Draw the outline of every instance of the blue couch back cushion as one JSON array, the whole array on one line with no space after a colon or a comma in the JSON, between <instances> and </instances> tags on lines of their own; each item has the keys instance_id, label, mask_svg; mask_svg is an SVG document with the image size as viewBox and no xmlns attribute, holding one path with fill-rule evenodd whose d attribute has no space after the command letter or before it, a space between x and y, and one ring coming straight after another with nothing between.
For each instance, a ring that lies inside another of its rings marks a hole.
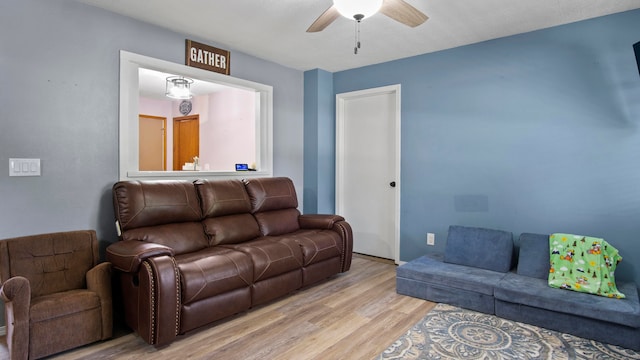
<instances>
[{"instance_id":1,"label":"blue couch back cushion","mask_svg":"<svg viewBox=\"0 0 640 360\"><path fill-rule=\"evenodd\" d=\"M451 225L449 229L445 251L444 262L475 267L490 270L506 273L510 270L512 262L513 250L513 236L511 232L499 230Z\"/></svg>"},{"instance_id":2,"label":"blue couch back cushion","mask_svg":"<svg viewBox=\"0 0 640 360\"><path fill-rule=\"evenodd\" d=\"M550 266L549 235L526 233L522 233L519 238L519 252L517 269L517 273L521 275L543 279L548 279Z\"/></svg>"}]
</instances>

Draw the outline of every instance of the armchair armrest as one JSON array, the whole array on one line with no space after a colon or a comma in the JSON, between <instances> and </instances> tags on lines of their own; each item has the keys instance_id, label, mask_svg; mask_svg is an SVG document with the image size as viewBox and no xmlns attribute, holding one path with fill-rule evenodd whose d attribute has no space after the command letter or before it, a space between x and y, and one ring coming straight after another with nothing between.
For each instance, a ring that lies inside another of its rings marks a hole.
<instances>
[{"instance_id":1,"label":"armchair armrest","mask_svg":"<svg viewBox=\"0 0 640 360\"><path fill-rule=\"evenodd\" d=\"M344 221L343 217L338 215L320 214L310 214L306 215L299 215L299 224L301 228L306 229L332 229L336 222Z\"/></svg>"},{"instance_id":2,"label":"armchair armrest","mask_svg":"<svg viewBox=\"0 0 640 360\"><path fill-rule=\"evenodd\" d=\"M29 280L21 276L15 276L4 282L0 288L0 297L5 303L7 342L10 354L16 359L28 355L29 341L29 317L31 292Z\"/></svg>"},{"instance_id":3,"label":"armchair armrest","mask_svg":"<svg viewBox=\"0 0 640 360\"><path fill-rule=\"evenodd\" d=\"M24 277L20 276L17 276L10 278L0 286L0 298L6 303L15 301L25 305L27 312L30 305L31 293L30 285L28 280Z\"/></svg>"},{"instance_id":4,"label":"armchair armrest","mask_svg":"<svg viewBox=\"0 0 640 360\"><path fill-rule=\"evenodd\" d=\"M94 292L99 296L101 304L102 320L102 340L110 338L112 335L113 328L112 307L112 265L108 262L104 262L97 265L88 271L86 275L87 289Z\"/></svg>"},{"instance_id":5,"label":"armchair armrest","mask_svg":"<svg viewBox=\"0 0 640 360\"><path fill-rule=\"evenodd\" d=\"M165 256L174 257L174 252L172 248L158 244L139 241L119 241L108 246L106 252L107 260L111 262L116 269L128 273L133 273L137 272L142 262L151 257Z\"/></svg>"}]
</instances>

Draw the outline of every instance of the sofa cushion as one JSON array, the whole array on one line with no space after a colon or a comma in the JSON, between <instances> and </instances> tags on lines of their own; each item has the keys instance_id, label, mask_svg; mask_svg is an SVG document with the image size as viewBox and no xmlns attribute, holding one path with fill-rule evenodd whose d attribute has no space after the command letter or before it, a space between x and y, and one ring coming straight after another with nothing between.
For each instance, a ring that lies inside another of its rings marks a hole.
<instances>
[{"instance_id":1,"label":"sofa cushion","mask_svg":"<svg viewBox=\"0 0 640 360\"><path fill-rule=\"evenodd\" d=\"M253 264L254 276L253 275L254 283L295 270L301 269L303 260L302 252L298 244L293 240L288 238L270 237L262 237L254 240L232 245L221 245L247 254L250 258Z\"/></svg>"},{"instance_id":2,"label":"sofa cushion","mask_svg":"<svg viewBox=\"0 0 640 360\"><path fill-rule=\"evenodd\" d=\"M447 263L463 265L489 270L503 272L508 272L512 266L513 246L512 232L474 227L468 227L452 225L449 229L445 250L444 261Z\"/></svg>"},{"instance_id":3,"label":"sofa cushion","mask_svg":"<svg viewBox=\"0 0 640 360\"><path fill-rule=\"evenodd\" d=\"M302 230L285 236L294 240L301 248L303 256L303 265L306 266L320 262L334 257L338 257L341 255L342 243L341 237L337 232L328 230Z\"/></svg>"},{"instance_id":4,"label":"sofa cushion","mask_svg":"<svg viewBox=\"0 0 640 360\"><path fill-rule=\"evenodd\" d=\"M185 222L200 221L202 217L199 201L194 185L190 181L170 180L163 181L125 181L117 182L113 187L113 197L115 214L122 232L141 227Z\"/></svg>"},{"instance_id":5,"label":"sofa cushion","mask_svg":"<svg viewBox=\"0 0 640 360\"><path fill-rule=\"evenodd\" d=\"M182 255L175 257L180 273L182 293L182 302L187 304L244 287L249 287L253 281L253 265L249 257L244 253L221 247L211 247L200 251Z\"/></svg>"},{"instance_id":6,"label":"sofa cushion","mask_svg":"<svg viewBox=\"0 0 640 360\"><path fill-rule=\"evenodd\" d=\"M265 236L274 236L291 233L300 229L298 220L300 213L296 208L291 208L287 209L277 210L255 213L254 216L259 226L260 232Z\"/></svg>"},{"instance_id":7,"label":"sofa cushion","mask_svg":"<svg viewBox=\"0 0 640 360\"><path fill-rule=\"evenodd\" d=\"M142 241L164 245L173 249L176 255L200 250L208 246L208 240L204 232L200 222L190 222L186 223L179 223L137 228L129 230L123 233L122 240L135 240Z\"/></svg>"},{"instance_id":8,"label":"sofa cushion","mask_svg":"<svg viewBox=\"0 0 640 360\"><path fill-rule=\"evenodd\" d=\"M27 324L30 338L38 341L29 341L28 348L28 353L11 354L18 358L27 358L38 359L103 339L102 305L99 296L94 292L86 290L73 290L68 292L42 296L33 300L30 310L31 321ZM54 313L59 317L51 317Z\"/></svg>"},{"instance_id":9,"label":"sofa cushion","mask_svg":"<svg viewBox=\"0 0 640 360\"><path fill-rule=\"evenodd\" d=\"M517 269L517 273L520 275L538 278L541 279L548 279L550 266L549 235L526 233L522 233L519 238L519 252Z\"/></svg>"},{"instance_id":10,"label":"sofa cushion","mask_svg":"<svg viewBox=\"0 0 640 360\"><path fill-rule=\"evenodd\" d=\"M208 180L199 180L194 183L200 197L203 215L206 218L245 213L251 213L251 201L243 183L239 180L218 180L214 181Z\"/></svg>"},{"instance_id":11,"label":"sofa cushion","mask_svg":"<svg viewBox=\"0 0 640 360\"><path fill-rule=\"evenodd\" d=\"M31 306L29 310L30 321L33 322L49 321L53 318L66 316L96 309L100 309L101 305L99 296L95 292L83 289L77 289L40 296L32 299Z\"/></svg>"},{"instance_id":12,"label":"sofa cushion","mask_svg":"<svg viewBox=\"0 0 640 360\"><path fill-rule=\"evenodd\" d=\"M256 178L244 180L246 188L251 200L252 206L252 212L260 212L298 207L297 197L294 185L291 179L284 177L274 177L272 178Z\"/></svg>"},{"instance_id":13,"label":"sofa cushion","mask_svg":"<svg viewBox=\"0 0 640 360\"><path fill-rule=\"evenodd\" d=\"M628 297L624 299L616 299L569 291L549 287L546 279L541 279L524 276L509 272L495 287L494 298L504 301L564 313L635 327L640 327L640 306L637 289L634 283L619 283L619 289Z\"/></svg>"},{"instance_id":14,"label":"sofa cushion","mask_svg":"<svg viewBox=\"0 0 640 360\"><path fill-rule=\"evenodd\" d=\"M475 267L455 264L443 262L441 256L437 254L429 254L402 265L397 268L397 277L416 280L422 283L435 284L442 286L481 293L487 295L493 295L493 288L505 275L504 273Z\"/></svg>"},{"instance_id":15,"label":"sofa cushion","mask_svg":"<svg viewBox=\"0 0 640 360\"><path fill-rule=\"evenodd\" d=\"M84 231L60 232L26 236L3 240L0 244L0 250L3 254L2 259L8 261L0 261L0 266L2 270L2 279L6 280L13 276L19 275L29 279L31 296L34 297L81 288L86 288L86 273L97 264L99 257L95 231Z\"/></svg>"},{"instance_id":16,"label":"sofa cushion","mask_svg":"<svg viewBox=\"0 0 640 360\"><path fill-rule=\"evenodd\" d=\"M253 216L249 213L240 214L211 218L207 218L203 220L203 225L206 233L210 239L210 245L229 244L239 243L257 238L261 236L258 224Z\"/></svg>"}]
</instances>

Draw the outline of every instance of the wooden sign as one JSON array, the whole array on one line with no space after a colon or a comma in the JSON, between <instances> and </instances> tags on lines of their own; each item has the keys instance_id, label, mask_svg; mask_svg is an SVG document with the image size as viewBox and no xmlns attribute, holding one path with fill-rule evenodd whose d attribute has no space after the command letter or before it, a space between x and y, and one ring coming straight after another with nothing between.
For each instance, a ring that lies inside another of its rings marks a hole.
<instances>
[{"instance_id":1,"label":"wooden sign","mask_svg":"<svg viewBox=\"0 0 640 360\"><path fill-rule=\"evenodd\" d=\"M186 42L186 48L185 63L186 65L227 75L230 75L230 51L220 49L187 39Z\"/></svg>"}]
</instances>

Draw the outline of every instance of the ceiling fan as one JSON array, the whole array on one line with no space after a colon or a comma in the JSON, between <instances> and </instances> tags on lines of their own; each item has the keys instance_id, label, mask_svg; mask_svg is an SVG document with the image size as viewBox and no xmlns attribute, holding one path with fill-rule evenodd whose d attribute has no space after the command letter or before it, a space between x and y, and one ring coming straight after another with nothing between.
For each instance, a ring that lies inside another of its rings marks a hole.
<instances>
[{"instance_id":1,"label":"ceiling fan","mask_svg":"<svg viewBox=\"0 0 640 360\"><path fill-rule=\"evenodd\" d=\"M378 12L378 11L394 20L411 27L419 26L427 20L428 16L403 0L334 0L333 5L317 18L306 31L309 32L318 32L323 30L341 15L350 19L353 18L358 23L362 20Z\"/></svg>"}]
</instances>

